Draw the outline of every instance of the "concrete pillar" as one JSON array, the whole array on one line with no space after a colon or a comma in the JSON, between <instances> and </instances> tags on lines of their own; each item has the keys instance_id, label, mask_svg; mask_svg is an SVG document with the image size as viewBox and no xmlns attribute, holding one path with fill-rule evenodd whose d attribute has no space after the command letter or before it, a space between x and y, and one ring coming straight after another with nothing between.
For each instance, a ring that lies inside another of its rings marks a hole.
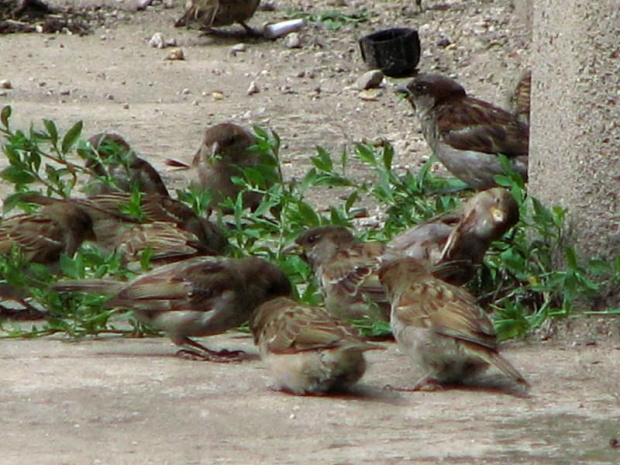
<instances>
[{"instance_id":1,"label":"concrete pillar","mask_svg":"<svg viewBox=\"0 0 620 465\"><path fill-rule=\"evenodd\" d=\"M569 240L583 258L596 257L611 259L620 253L620 0L579 1L575 0L536 0L533 5L533 37L532 64L533 70L529 191L547 205L559 205L567 207L570 230Z\"/></svg>"}]
</instances>

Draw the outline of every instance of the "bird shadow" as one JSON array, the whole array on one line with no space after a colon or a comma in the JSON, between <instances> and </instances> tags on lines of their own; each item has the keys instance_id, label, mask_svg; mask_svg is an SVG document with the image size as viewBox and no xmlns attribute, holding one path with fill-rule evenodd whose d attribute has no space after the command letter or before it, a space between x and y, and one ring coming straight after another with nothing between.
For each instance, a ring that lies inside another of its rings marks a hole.
<instances>
[{"instance_id":1,"label":"bird shadow","mask_svg":"<svg viewBox=\"0 0 620 465\"><path fill-rule=\"evenodd\" d=\"M384 388L389 391L406 392L410 392L439 393L451 391L479 392L481 393L505 395L520 398L527 399L532 397L528 387L516 383L500 375L487 375L489 376L479 377L475 379L463 381L462 383L445 383L440 386L434 385L433 388L427 389L422 388L417 390L405 388L394 387L389 385Z\"/></svg>"}]
</instances>

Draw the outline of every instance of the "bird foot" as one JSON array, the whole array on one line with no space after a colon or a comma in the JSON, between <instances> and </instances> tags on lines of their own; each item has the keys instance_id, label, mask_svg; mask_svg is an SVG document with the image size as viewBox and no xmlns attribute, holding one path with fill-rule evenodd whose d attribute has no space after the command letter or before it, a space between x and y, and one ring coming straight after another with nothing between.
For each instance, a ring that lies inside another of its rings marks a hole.
<instances>
[{"instance_id":1,"label":"bird foot","mask_svg":"<svg viewBox=\"0 0 620 465\"><path fill-rule=\"evenodd\" d=\"M202 361L209 361L219 363L230 363L239 362L245 359L247 354L243 351L231 351L227 350L215 351L197 351L185 349L177 351L176 356L185 360Z\"/></svg>"},{"instance_id":2,"label":"bird foot","mask_svg":"<svg viewBox=\"0 0 620 465\"><path fill-rule=\"evenodd\" d=\"M418 383L412 387L398 387L387 385L384 388L385 390L403 392L436 392L444 390L443 386L434 380L426 380L426 381Z\"/></svg>"}]
</instances>

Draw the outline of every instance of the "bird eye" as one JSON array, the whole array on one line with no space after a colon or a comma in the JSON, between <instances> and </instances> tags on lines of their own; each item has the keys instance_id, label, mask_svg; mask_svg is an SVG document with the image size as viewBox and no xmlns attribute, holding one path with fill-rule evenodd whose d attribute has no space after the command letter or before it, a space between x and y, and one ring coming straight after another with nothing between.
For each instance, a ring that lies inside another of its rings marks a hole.
<instances>
[{"instance_id":1,"label":"bird eye","mask_svg":"<svg viewBox=\"0 0 620 465\"><path fill-rule=\"evenodd\" d=\"M416 84L413 89L413 92L418 95L425 93L426 89L426 87L422 84Z\"/></svg>"}]
</instances>

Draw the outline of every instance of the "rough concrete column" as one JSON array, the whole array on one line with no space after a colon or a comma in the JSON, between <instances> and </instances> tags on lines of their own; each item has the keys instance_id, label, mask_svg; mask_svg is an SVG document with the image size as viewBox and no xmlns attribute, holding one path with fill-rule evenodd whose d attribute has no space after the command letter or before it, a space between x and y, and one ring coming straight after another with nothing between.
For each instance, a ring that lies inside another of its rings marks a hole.
<instances>
[{"instance_id":1,"label":"rough concrete column","mask_svg":"<svg viewBox=\"0 0 620 465\"><path fill-rule=\"evenodd\" d=\"M620 0L578 1L556 0L536 0L533 7L534 24L532 65L533 71L529 191L547 205L560 205L568 208L569 225L571 229L570 240L582 257L601 257L609 259L620 254L620 97Z\"/></svg>"}]
</instances>

